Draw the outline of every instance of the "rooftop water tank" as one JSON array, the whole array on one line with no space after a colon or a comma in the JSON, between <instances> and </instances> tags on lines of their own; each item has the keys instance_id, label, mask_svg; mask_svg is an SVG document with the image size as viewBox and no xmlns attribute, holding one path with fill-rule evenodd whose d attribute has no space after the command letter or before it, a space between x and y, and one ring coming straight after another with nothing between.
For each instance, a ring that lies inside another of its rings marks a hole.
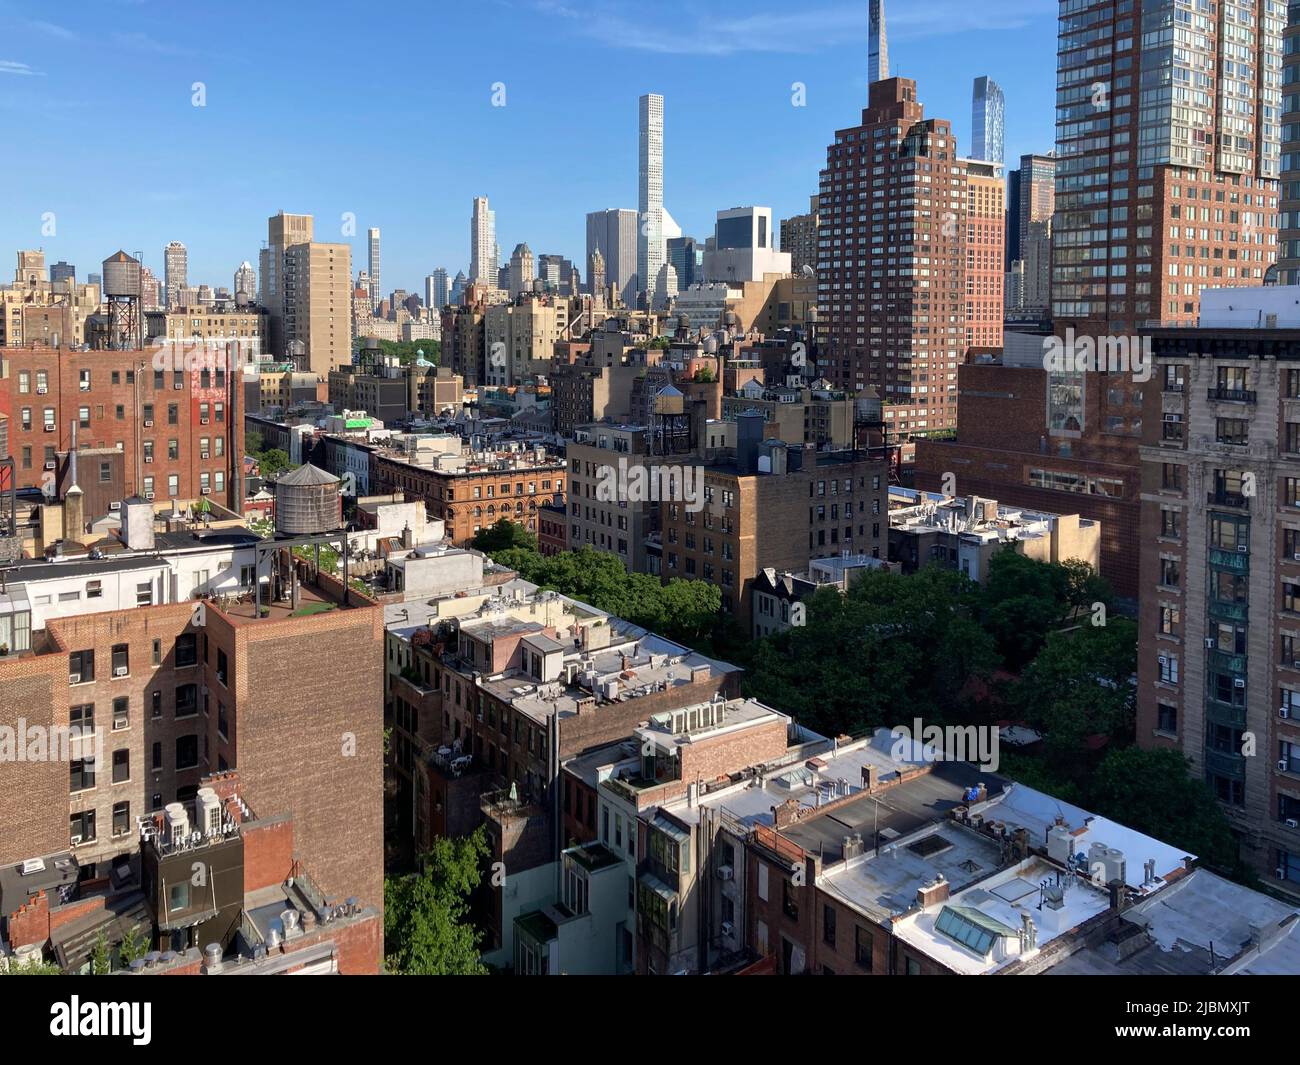
<instances>
[{"instance_id":1,"label":"rooftop water tank","mask_svg":"<svg viewBox=\"0 0 1300 1065\"><path fill-rule=\"evenodd\" d=\"M338 530L342 525L340 479L311 464L305 464L279 478L274 484L275 500L275 524L277 533L288 535L313 535Z\"/></svg>"}]
</instances>

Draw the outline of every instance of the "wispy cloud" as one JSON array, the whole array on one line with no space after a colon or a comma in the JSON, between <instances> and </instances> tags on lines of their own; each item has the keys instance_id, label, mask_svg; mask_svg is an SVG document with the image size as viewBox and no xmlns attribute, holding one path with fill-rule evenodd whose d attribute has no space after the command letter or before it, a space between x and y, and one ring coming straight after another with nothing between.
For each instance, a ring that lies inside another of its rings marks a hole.
<instances>
[{"instance_id":1,"label":"wispy cloud","mask_svg":"<svg viewBox=\"0 0 1300 1065\"><path fill-rule=\"evenodd\" d=\"M31 31L49 36L67 42L71 42L79 39L78 35L73 31L61 25L45 20L36 20L24 19L21 23L23 27Z\"/></svg>"},{"instance_id":2,"label":"wispy cloud","mask_svg":"<svg viewBox=\"0 0 1300 1065\"><path fill-rule=\"evenodd\" d=\"M191 50L151 36L140 31L126 32L119 31L110 35L110 42L115 46L158 55L181 56L193 54Z\"/></svg>"},{"instance_id":3,"label":"wispy cloud","mask_svg":"<svg viewBox=\"0 0 1300 1065\"><path fill-rule=\"evenodd\" d=\"M0 60L0 75L7 74L22 76L44 76L44 72L35 70L27 64L15 61L7 60Z\"/></svg>"},{"instance_id":4,"label":"wispy cloud","mask_svg":"<svg viewBox=\"0 0 1300 1065\"><path fill-rule=\"evenodd\" d=\"M624 3L597 0L531 0L535 11L570 23L575 32L611 47L669 55L724 56L735 54L776 53L794 54L818 52L854 39L866 40L867 16L865 3L837 4L810 9L787 8L736 16L732 5L691 3L659 14L654 25L648 24L641 9ZM1056 17L1041 0L983 0L978 4L955 0L915 1L887 9L887 29L891 40L910 40L984 30L1011 30L1025 27L1034 17Z\"/></svg>"}]
</instances>

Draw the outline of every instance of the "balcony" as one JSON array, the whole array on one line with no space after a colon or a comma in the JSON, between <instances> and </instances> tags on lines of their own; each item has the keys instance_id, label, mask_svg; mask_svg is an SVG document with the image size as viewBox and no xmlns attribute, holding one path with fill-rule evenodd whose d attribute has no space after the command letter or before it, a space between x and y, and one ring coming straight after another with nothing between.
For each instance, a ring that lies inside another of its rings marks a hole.
<instances>
[{"instance_id":1,"label":"balcony","mask_svg":"<svg viewBox=\"0 0 1300 1065\"><path fill-rule=\"evenodd\" d=\"M1208 774L1239 780L1244 780L1245 774L1245 759L1241 754L1207 749L1205 753L1205 767Z\"/></svg>"},{"instance_id":2,"label":"balcony","mask_svg":"<svg viewBox=\"0 0 1300 1065\"><path fill-rule=\"evenodd\" d=\"M1210 566L1236 573L1246 573L1249 569L1249 553L1244 551L1230 551L1219 548L1211 548L1209 554Z\"/></svg>"},{"instance_id":3,"label":"balcony","mask_svg":"<svg viewBox=\"0 0 1300 1065\"><path fill-rule=\"evenodd\" d=\"M1240 493L1217 490L1207 493L1207 503L1210 505L1246 509L1249 505L1249 499Z\"/></svg>"},{"instance_id":4,"label":"balcony","mask_svg":"<svg viewBox=\"0 0 1300 1065\"><path fill-rule=\"evenodd\" d=\"M1216 387L1207 389L1207 400L1213 401L1238 402L1252 404L1256 404L1256 392L1250 390Z\"/></svg>"},{"instance_id":5,"label":"balcony","mask_svg":"<svg viewBox=\"0 0 1300 1065\"><path fill-rule=\"evenodd\" d=\"M1218 724L1234 728L1245 728L1248 711L1244 705L1240 705L1225 703L1213 698L1207 698L1205 707L1208 718Z\"/></svg>"},{"instance_id":6,"label":"balcony","mask_svg":"<svg viewBox=\"0 0 1300 1065\"><path fill-rule=\"evenodd\" d=\"M1210 650L1208 658L1210 668L1217 671L1239 676L1244 676L1246 669L1246 655L1231 654L1218 650Z\"/></svg>"},{"instance_id":7,"label":"balcony","mask_svg":"<svg viewBox=\"0 0 1300 1065\"><path fill-rule=\"evenodd\" d=\"M1208 612L1211 618L1218 620L1244 622L1248 620L1248 605L1243 602L1232 602L1211 600L1208 605Z\"/></svg>"}]
</instances>

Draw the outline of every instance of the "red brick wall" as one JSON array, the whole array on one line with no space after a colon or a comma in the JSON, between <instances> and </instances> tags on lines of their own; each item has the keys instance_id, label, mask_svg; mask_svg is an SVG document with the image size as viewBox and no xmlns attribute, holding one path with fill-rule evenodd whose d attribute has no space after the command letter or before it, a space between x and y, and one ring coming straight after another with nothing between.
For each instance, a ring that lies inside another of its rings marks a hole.
<instances>
[{"instance_id":1,"label":"red brick wall","mask_svg":"<svg viewBox=\"0 0 1300 1065\"><path fill-rule=\"evenodd\" d=\"M244 891L245 895L266 887L281 884L292 874L294 851L294 830L292 821L284 818L245 823L242 831L244 872Z\"/></svg>"},{"instance_id":2,"label":"red brick wall","mask_svg":"<svg viewBox=\"0 0 1300 1065\"><path fill-rule=\"evenodd\" d=\"M0 762L0 863L10 864L64 850L68 845L68 767L62 763L22 761ZM17 734L21 722L24 731L34 726L48 731L53 725L68 723L68 673L66 652L50 655L0 659L0 725L15 730L14 745L20 743Z\"/></svg>"}]
</instances>

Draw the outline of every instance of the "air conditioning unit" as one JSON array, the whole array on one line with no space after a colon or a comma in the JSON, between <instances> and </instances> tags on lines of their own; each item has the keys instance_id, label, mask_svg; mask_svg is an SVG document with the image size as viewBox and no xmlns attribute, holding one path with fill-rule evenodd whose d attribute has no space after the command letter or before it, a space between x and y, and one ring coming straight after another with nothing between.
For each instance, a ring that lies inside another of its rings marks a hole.
<instances>
[{"instance_id":1,"label":"air conditioning unit","mask_svg":"<svg viewBox=\"0 0 1300 1065\"><path fill-rule=\"evenodd\" d=\"M1286 759L1280 759L1277 763L1277 770L1281 772L1285 772L1289 771L1289 761Z\"/></svg>"},{"instance_id":2,"label":"air conditioning unit","mask_svg":"<svg viewBox=\"0 0 1300 1065\"><path fill-rule=\"evenodd\" d=\"M1245 679L1241 678L1234 678L1233 684L1235 688L1246 688L1246 683Z\"/></svg>"},{"instance_id":3,"label":"air conditioning unit","mask_svg":"<svg viewBox=\"0 0 1300 1065\"><path fill-rule=\"evenodd\" d=\"M1274 877L1277 879L1284 879L1284 871L1282 867L1276 867L1274 873Z\"/></svg>"},{"instance_id":4,"label":"air conditioning unit","mask_svg":"<svg viewBox=\"0 0 1300 1065\"><path fill-rule=\"evenodd\" d=\"M121 508L121 501L114 501L109 503L109 511L119 511Z\"/></svg>"},{"instance_id":5,"label":"air conditioning unit","mask_svg":"<svg viewBox=\"0 0 1300 1065\"><path fill-rule=\"evenodd\" d=\"M69 676L69 683L73 685L81 683L81 673L71 673Z\"/></svg>"},{"instance_id":6,"label":"air conditioning unit","mask_svg":"<svg viewBox=\"0 0 1300 1065\"><path fill-rule=\"evenodd\" d=\"M1237 550L1240 553L1248 553L1248 545L1238 545Z\"/></svg>"},{"instance_id":7,"label":"air conditioning unit","mask_svg":"<svg viewBox=\"0 0 1300 1065\"><path fill-rule=\"evenodd\" d=\"M1168 665L1169 661L1168 657L1164 655L1158 656L1158 661L1159 665L1163 667Z\"/></svg>"},{"instance_id":8,"label":"air conditioning unit","mask_svg":"<svg viewBox=\"0 0 1300 1065\"><path fill-rule=\"evenodd\" d=\"M1293 560L1299 562L1300 562L1300 552L1296 552L1298 553L1293 554Z\"/></svg>"},{"instance_id":9,"label":"air conditioning unit","mask_svg":"<svg viewBox=\"0 0 1300 1065\"><path fill-rule=\"evenodd\" d=\"M734 926L732 921L723 921L721 924L721 934L728 937L732 935L734 931Z\"/></svg>"},{"instance_id":10,"label":"air conditioning unit","mask_svg":"<svg viewBox=\"0 0 1300 1065\"><path fill-rule=\"evenodd\" d=\"M202 495L206 495L210 494L210 489L206 487L202 487L200 491Z\"/></svg>"},{"instance_id":11,"label":"air conditioning unit","mask_svg":"<svg viewBox=\"0 0 1300 1065\"><path fill-rule=\"evenodd\" d=\"M115 667L113 673L115 677L123 677L128 675L129 670L127 666L118 666L120 667Z\"/></svg>"},{"instance_id":12,"label":"air conditioning unit","mask_svg":"<svg viewBox=\"0 0 1300 1065\"><path fill-rule=\"evenodd\" d=\"M1278 712L1281 719L1289 719L1290 715L1290 706L1280 706Z\"/></svg>"},{"instance_id":13,"label":"air conditioning unit","mask_svg":"<svg viewBox=\"0 0 1300 1065\"><path fill-rule=\"evenodd\" d=\"M1300 822L1295 819L1289 818L1284 822L1288 828L1295 828L1300 827Z\"/></svg>"},{"instance_id":14,"label":"air conditioning unit","mask_svg":"<svg viewBox=\"0 0 1300 1065\"><path fill-rule=\"evenodd\" d=\"M202 417L200 420L201 424L207 425L210 421L210 419L206 417Z\"/></svg>"},{"instance_id":15,"label":"air conditioning unit","mask_svg":"<svg viewBox=\"0 0 1300 1065\"><path fill-rule=\"evenodd\" d=\"M150 463L150 464L154 462L154 457L151 455L146 455L143 460L146 463Z\"/></svg>"},{"instance_id":16,"label":"air conditioning unit","mask_svg":"<svg viewBox=\"0 0 1300 1065\"><path fill-rule=\"evenodd\" d=\"M82 836L78 835L73 835L70 839L70 845L75 846L79 845L82 841Z\"/></svg>"},{"instance_id":17,"label":"air conditioning unit","mask_svg":"<svg viewBox=\"0 0 1300 1065\"><path fill-rule=\"evenodd\" d=\"M56 432L56 425L48 424L44 426L44 432Z\"/></svg>"},{"instance_id":18,"label":"air conditioning unit","mask_svg":"<svg viewBox=\"0 0 1300 1065\"><path fill-rule=\"evenodd\" d=\"M24 860L21 867L21 875L32 875L44 871L46 867L43 859L39 858L30 858Z\"/></svg>"},{"instance_id":19,"label":"air conditioning unit","mask_svg":"<svg viewBox=\"0 0 1300 1065\"><path fill-rule=\"evenodd\" d=\"M155 422L151 419L147 419L143 421L143 426L147 428L152 428Z\"/></svg>"},{"instance_id":20,"label":"air conditioning unit","mask_svg":"<svg viewBox=\"0 0 1300 1065\"><path fill-rule=\"evenodd\" d=\"M52 460L45 462L44 467L45 469L50 470L56 469L56 462Z\"/></svg>"},{"instance_id":21,"label":"air conditioning unit","mask_svg":"<svg viewBox=\"0 0 1300 1065\"><path fill-rule=\"evenodd\" d=\"M151 491L144 492L144 498L148 501L152 501L155 497L155 493Z\"/></svg>"},{"instance_id":22,"label":"air conditioning unit","mask_svg":"<svg viewBox=\"0 0 1300 1065\"><path fill-rule=\"evenodd\" d=\"M1205 640L1205 645L1207 649L1214 649L1216 646L1216 640L1212 637L1206 637Z\"/></svg>"},{"instance_id":23,"label":"air conditioning unit","mask_svg":"<svg viewBox=\"0 0 1300 1065\"><path fill-rule=\"evenodd\" d=\"M731 865L721 865L718 869L717 875L719 880L726 881L732 880L734 873L733 869Z\"/></svg>"},{"instance_id":24,"label":"air conditioning unit","mask_svg":"<svg viewBox=\"0 0 1300 1065\"><path fill-rule=\"evenodd\" d=\"M206 460L210 458L209 452L203 451L201 454L201 459Z\"/></svg>"},{"instance_id":25,"label":"air conditioning unit","mask_svg":"<svg viewBox=\"0 0 1300 1065\"><path fill-rule=\"evenodd\" d=\"M48 386L37 386L36 393L40 395L48 394Z\"/></svg>"}]
</instances>

